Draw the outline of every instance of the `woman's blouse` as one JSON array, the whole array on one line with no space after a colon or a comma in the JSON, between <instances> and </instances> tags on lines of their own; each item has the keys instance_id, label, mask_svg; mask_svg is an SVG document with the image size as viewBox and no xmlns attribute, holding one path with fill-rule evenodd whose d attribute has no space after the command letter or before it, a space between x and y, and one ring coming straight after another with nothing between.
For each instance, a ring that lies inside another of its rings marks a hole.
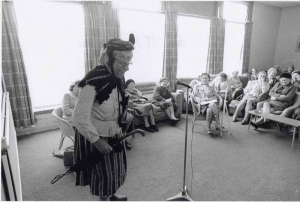
<instances>
[{"instance_id":1,"label":"woman's blouse","mask_svg":"<svg viewBox=\"0 0 300 202\"><path fill-rule=\"evenodd\" d=\"M131 90L127 89L125 91L128 95L129 93L129 99L133 100L140 99L141 99L143 95L142 96L142 92L141 92L135 88Z\"/></svg>"},{"instance_id":2,"label":"woman's blouse","mask_svg":"<svg viewBox=\"0 0 300 202\"><path fill-rule=\"evenodd\" d=\"M62 102L62 109L63 113L62 118L67 120L71 120L71 118L73 114L74 108L76 103L77 97L76 97L71 94L68 93L64 95Z\"/></svg>"},{"instance_id":3,"label":"woman's blouse","mask_svg":"<svg viewBox=\"0 0 300 202\"><path fill-rule=\"evenodd\" d=\"M258 97L261 93L265 93L269 90L269 86L268 82L262 82L258 80L253 80L255 81L249 81L245 89L244 88L244 93L247 95L251 95L255 97Z\"/></svg>"},{"instance_id":4,"label":"woman's blouse","mask_svg":"<svg viewBox=\"0 0 300 202\"><path fill-rule=\"evenodd\" d=\"M234 89L235 88L242 88L242 83L238 77L232 77L229 79L231 83L231 85Z\"/></svg>"},{"instance_id":5,"label":"woman's blouse","mask_svg":"<svg viewBox=\"0 0 300 202\"><path fill-rule=\"evenodd\" d=\"M117 92L117 88L114 88L109 96L108 100L106 100L100 105L95 99L96 95L95 86L85 85L82 89L78 97L76 106L74 110L73 116L73 120L79 132L85 137L92 143L96 142L100 138L97 136L106 137L111 137L117 134L121 133L121 129L118 124L119 113L121 113L122 109L121 105L118 103L122 101L121 94Z\"/></svg>"},{"instance_id":6,"label":"woman's blouse","mask_svg":"<svg viewBox=\"0 0 300 202\"><path fill-rule=\"evenodd\" d=\"M293 97L296 92L296 87L291 83L290 83L287 85L283 85L279 82L278 81L270 91L269 94L271 96L275 96L276 98L276 101L288 102L292 100ZM284 95L280 97L277 97L279 95Z\"/></svg>"},{"instance_id":7,"label":"woman's blouse","mask_svg":"<svg viewBox=\"0 0 300 202\"><path fill-rule=\"evenodd\" d=\"M221 81L221 79L217 77L218 78L216 78L209 84L212 86L218 91L225 90L227 90L229 96L232 93L231 88L231 83L228 78L226 81Z\"/></svg>"},{"instance_id":8,"label":"woman's blouse","mask_svg":"<svg viewBox=\"0 0 300 202\"><path fill-rule=\"evenodd\" d=\"M202 84L198 84L194 86L193 91L193 95L195 99L195 101L202 101L205 97L210 98L214 98L214 96L217 100L217 94L214 88L215 87L210 86L207 84L208 85Z\"/></svg>"}]
</instances>

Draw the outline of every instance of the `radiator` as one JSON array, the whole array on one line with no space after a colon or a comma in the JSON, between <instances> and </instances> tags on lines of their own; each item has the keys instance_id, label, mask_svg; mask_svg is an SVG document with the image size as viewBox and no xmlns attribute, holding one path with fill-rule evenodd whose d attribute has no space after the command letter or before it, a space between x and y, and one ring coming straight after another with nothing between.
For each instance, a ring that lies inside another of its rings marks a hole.
<instances>
[{"instance_id":1,"label":"radiator","mask_svg":"<svg viewBox=\"0 0 300 202\"><path fill-rule=\"evenodd\" d=\"M14 125L13 120L9 98L9 92L3 92L1 103L1 111L2 115L1 126L1 201L22 201L22 193L20 173L19 160L17 143L16 132Z\"/></svg>"}]
</instances>

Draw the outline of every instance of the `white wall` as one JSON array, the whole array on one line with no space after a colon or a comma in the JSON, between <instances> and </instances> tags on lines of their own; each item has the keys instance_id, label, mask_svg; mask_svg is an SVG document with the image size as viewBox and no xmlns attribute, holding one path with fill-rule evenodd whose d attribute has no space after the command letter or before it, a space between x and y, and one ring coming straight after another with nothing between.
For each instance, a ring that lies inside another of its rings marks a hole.
<instances>
[{"instance_id":1,"label":"white wall","mask_svg":"<svg viewBox=\"0 0 300 202\"><path fill-rule=\"evenodd\" d=\"M254 2L252 19L253 23L252 37L251 41L250 60L249 69L253 68L257 68L259 70L266 70L274 65L275 52L276 50L277 37L279 29L281 14L281 9L273 6L268 5L258 2Z\"/></svg>"},{"instance_id":2,"label":"white wall","mask_svg":"<svg viewBox=\"0 0 300 202\"><path fill-rule=\"evenodd\" d=\"M295 68L299 70L300 70L300 52L296 52L296 44L298 39L300 35L300 6L297 7L287 8L282 10L281 18L280 23L277 41L277 42L275 57L274 63L281 65L281 69L286 69L286 67L292 64L294 63L291 61L285 61L291 59L295 59L296 61Z\"/></svg>"}]
</instances>

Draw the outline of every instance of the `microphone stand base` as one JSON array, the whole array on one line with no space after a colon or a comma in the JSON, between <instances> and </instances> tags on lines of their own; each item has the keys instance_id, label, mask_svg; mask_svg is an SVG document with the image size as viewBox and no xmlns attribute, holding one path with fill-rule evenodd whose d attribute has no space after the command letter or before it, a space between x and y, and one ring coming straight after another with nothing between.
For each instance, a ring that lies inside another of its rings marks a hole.
<instances>
[{"instance_id":1,"label":"microphone stand base","mask_svg":"<svg viewBox=\"0 0 300 202\"><path fill-rule=\"evenodd\" d=\"M193 201L193 199L188 195L187 190L184 191L183 189L182 192L170 198L166 199L166 201Z\"/></svg>"}]
</instances>

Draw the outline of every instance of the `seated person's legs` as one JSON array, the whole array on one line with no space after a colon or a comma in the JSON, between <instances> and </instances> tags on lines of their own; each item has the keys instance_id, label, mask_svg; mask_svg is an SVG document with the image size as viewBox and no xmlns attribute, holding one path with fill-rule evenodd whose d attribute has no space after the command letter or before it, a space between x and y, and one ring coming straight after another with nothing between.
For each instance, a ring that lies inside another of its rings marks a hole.
<instances>
[{"instance_id":1,"label":"seated person's legs","mask_svg":"<svg viewBox=\"0 0 300 202\"><path fill-rule=\"evenodd\" d=\"M239 113L244 109L247 101L244 99L242 99L239 103L232 118L233 120L233 122L235 122Z\"/></svg>"},{"instance_id":2,"label":"seated person's legs","mask_svg":"<svg viewBox=\"0 0 300 202\"><path fill-rule=\"evenodd\" d=\"M249 123L250 115L251 114L247 113L253 109L252 104L253 106L253 102L252 100L248 100L245 108L245 115L243 120L241 124L244 125Z\"/></svg>"}]
</instances>

